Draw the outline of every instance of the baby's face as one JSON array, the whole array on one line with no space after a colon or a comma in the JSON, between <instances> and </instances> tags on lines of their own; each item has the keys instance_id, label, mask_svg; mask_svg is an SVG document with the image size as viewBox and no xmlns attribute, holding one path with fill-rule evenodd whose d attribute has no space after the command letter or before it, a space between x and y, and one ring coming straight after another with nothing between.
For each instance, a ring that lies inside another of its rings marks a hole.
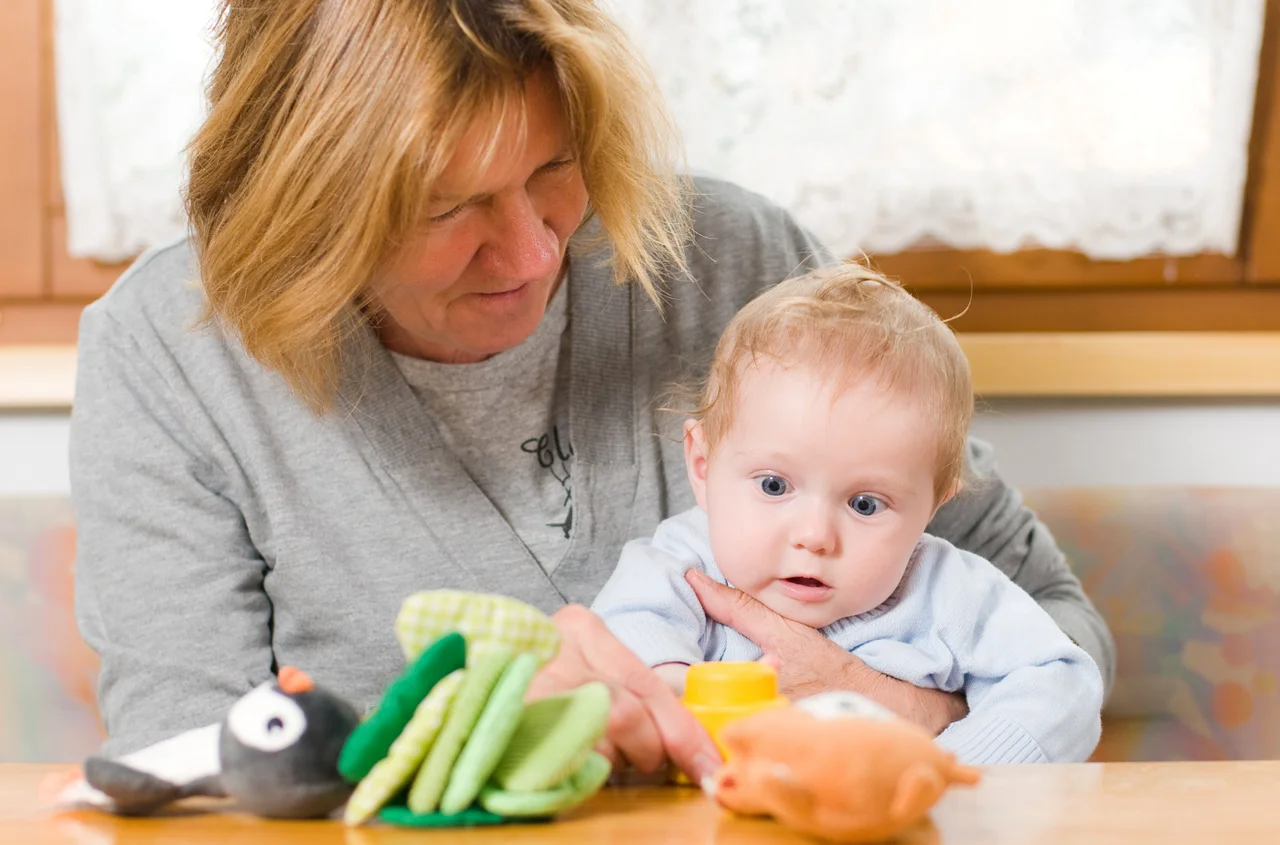
<instances>
[{"instance_id":1,"label":"baby's face","mask_svg":"<svg viewBox=\"0 0 1280 845\"><path fill-rule=\"evenodd\" d=\"M806 368L785 369L763 362L759 368L749 367L741 375L732 425L709 455L700 427L692 427L686 441L686 457L695 495L709 516L711 545L717 564L729 582L787 618L815 628L875 608L887 599L900 582L913 550L935 510L934 487L938 427L921 404L902 391L885 391L871 379L847 385L824 379Z\"/></svg>"}]
</instances>

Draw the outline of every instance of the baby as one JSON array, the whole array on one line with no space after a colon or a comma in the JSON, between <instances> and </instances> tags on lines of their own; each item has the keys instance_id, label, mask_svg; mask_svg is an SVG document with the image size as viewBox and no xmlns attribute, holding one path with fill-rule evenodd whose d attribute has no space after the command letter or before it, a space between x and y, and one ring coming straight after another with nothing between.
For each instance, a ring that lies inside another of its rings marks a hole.
<instances>
[{"instance_id":1,"label":"baby","mask_svg":"<svg viewBox=\"0 0 1280 845\"><path fill-rule=\"evenodd\" d=\"M729 324L716 349L699 408L685 425L684 456L697 507L663 521L652 538L628 542L616 570L592 606L616 636L672 683L683 683L671 670L698 662L754 660L763 656L756 643L709 619L683 576L691 567L747 593L780 615L820 631L874 669L915 685L966 694L970 715L946 728L937 740L968 764L1086 760L1099 739L1103 685L1099 670L1032 598L987 561L924 532L934 513L962 487L966 436L974 404L968 363L950 327L902 288L860 265L848 264L784 281L750 303Z\"/></svg>"}]
</instances>

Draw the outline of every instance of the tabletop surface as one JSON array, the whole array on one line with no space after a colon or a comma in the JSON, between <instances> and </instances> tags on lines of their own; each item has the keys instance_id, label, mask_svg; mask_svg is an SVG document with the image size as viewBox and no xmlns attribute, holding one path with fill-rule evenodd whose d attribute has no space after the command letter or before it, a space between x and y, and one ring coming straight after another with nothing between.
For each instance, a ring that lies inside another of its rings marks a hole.
<instances>
[{"instance_id":1,"label":"tabletop surface","mask_svg":"<svg viewBox=\"0 0 1280 845\"><path fill-rule=\"evenodd\" d=\"M1093 764L988 768L978 787L952 789L931 813L931 818L897 841L904 845L989 843L1089 843L1093 845L1152 841L1164 844L1230 842L1236 845L1280 843L1280 761L1242 762ZM120 819L88 812L53 815L37 806L37 790L43 777L63 767L0 764L0 843L102 845L141 843L340 843L348 845L425 842L633 843L643 842L751 845L758 843L811 843L768 820L735 818L714 807L695 789L671 787L612 787L554 823L457 831L422 831L384 827L346 828L338 822L269 822L230 812L179 812L151 819Z\"/></svg>"}]
</instances>

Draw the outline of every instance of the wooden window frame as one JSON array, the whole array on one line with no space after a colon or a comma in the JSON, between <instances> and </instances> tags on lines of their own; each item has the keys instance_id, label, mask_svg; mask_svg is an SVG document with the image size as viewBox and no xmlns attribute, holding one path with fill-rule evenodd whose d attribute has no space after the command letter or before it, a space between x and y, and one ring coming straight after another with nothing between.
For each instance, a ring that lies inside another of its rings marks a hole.
<instances>
[{"instance_id":1,"label":"wooden window frame","mask_svg":"<svg viewBox=\"0 0 1280 845\"><path fill-rule=\"evenodd\" d=\"M871 257L879 268L899 279L954 324L972 361L978 393L988 396L1280 396L1280 119L1280 0L1267 0L1238 253L1234 255L1151 256L1123 262L1098 261L1072 251L1028 250L1008 254L927 248ZM8 0L0 6L0 76L0 94L15 105L0 128L0 148L18 152L0 178L0 407L63 407L70 402L79 311L108 287L125 267L69 258L65 249L65 213L59 176L53 91L52 0Z\"/></svg>"}]
</instances>

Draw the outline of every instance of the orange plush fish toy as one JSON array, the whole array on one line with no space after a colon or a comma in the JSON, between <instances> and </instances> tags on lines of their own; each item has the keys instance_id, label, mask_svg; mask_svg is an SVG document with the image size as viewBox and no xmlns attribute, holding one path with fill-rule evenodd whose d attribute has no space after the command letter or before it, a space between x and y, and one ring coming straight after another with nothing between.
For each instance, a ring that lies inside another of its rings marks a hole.
<instances>
[{"instance_id":1,"label":"orange plush fish toy","mask_svg":"<svg viewBox=\"0 0 1280 845\"><path fill-rule=\"evenodd\" d=\"M952 784L975 784L981 775L977 769L958 763L954 755L937 745L926 731L853 693L826 693L798 701L794 705L771 708L726 725L717 735L727 753L727 761L704 787L713 800L729 810L748 815L769 815L790 828L828 840L849 843L886 840L920 820Z\"/></svg>"}]
</instances>

